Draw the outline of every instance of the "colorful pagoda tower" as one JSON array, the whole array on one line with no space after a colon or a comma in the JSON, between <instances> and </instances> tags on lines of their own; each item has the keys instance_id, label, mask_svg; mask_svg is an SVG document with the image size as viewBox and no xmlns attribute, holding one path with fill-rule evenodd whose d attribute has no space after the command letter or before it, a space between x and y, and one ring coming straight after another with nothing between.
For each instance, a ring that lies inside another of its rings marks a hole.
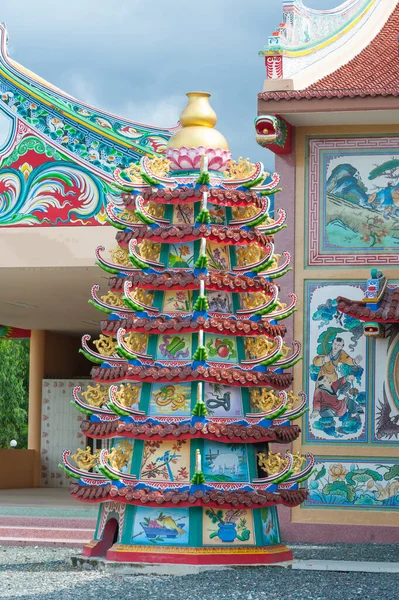
<instances>
[{"instance_id":1,"label":"colorful pagoda tower","mask_svg":"<svg viewBox=\"0 0 399 600\"><path fill-rule=\"evenodd\" d=\"M102 321L100 338L94 342L97 352L90 348L90 336L83 336L82 351L95 365L91 373L93 382L85 392L74 389L74 404L86 416L81 429L94 443L73 456L76 466L70 462L70 451L63 452L63 467L74 479L70 487L74 499L101 504L94 540L83 548L83 555L125 562L204 564L260 564L292 559L292 553L280 540L277 505L293 507L302 503L308 492L299 486L313 471L313 456L273 451L270 444L290 444L299 436L300 428L292 422L306 411L306 397L290 390L293 376L286 371L300 359L300 346L295 341L290 349L283 341L286 330L282 322L295 311L296 297L292 293L287 305L280 301L276 279L289 271L290 254L276 255L273 236L285 226L286 213L272 208L273 193L278 192L279 176L266 174L261 163L251 164L248 159L233 161L225 138L215 129L216 117L206 93L192 92L180 119L182 128L170 138L166 158L143 158L140 164L131 166L128 179L122 170L116 174L124 191L123 206L107 205L108 221L119 230L111 261L102 257L103 247L97 250L97 264L111 275L107 294L99 297L99 285L92 288L92 303L108 317ZM108 447L96 448L97 440L108 440Z\"/></svg>"}]
</instances>

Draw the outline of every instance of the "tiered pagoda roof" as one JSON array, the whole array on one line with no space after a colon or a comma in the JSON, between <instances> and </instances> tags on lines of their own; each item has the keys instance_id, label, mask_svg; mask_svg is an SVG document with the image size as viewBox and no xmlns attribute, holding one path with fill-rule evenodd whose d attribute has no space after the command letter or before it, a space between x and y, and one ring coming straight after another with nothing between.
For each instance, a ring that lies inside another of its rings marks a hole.
<instances>
[{"instance_id":1,"label":"tiered pagoda roof","mask_svg":"<svg viewBox=\"0 0 399 600\"><path fill-rule=\"evenodd\" d=\"M124 206L107 205L108 220L117 230L117 249L111 252L112 260L103 257L103 248L97 249L97 264L110 276L108 294L99 296L99 286L93 285L91 303L107 316L101 323L101 334L94 351L88 334L82 337L82 352L94 365L91 372L96 399L76 387L73 403L86 417L80 426L84 435L94 439L124 438L135 441L134 451L141 462L140 443L158 445L169 442L197 444L220 442L221 459L232 446L262 444L266 452L270 443L289 444L298 438L301 429L293 422L306 412L306 396L288 391L292 381L291 367L300 360L300 345L295 341L290 348L283 343L287 328L281 322L295 311L297 297L292 293L287 304L280 301L277 280L289 270L290 254L275 255L273 236L285 226L285 211L272 211L269 196L278 191L279 176L265 173L262 163L232 162L223 137L213 127L215 120L204 93L192 93L181 119L183 128L171 139L166 160L142 158L134 182L123 198ZM69 487L74 498L89 502L116 501L127 505L169 508L176 506L242 510L281 505L296 506L305 500L308 491L298 485L310 476L315 462L311 455L253 454L251 471L244 481L222 476L207 480L201 469L201 453L197 447L195 470L187 481L152 479L122 472L113 452L102 451L96 463L71 464L68 450L63 455L63 467L75 481ZM228 404L234 389L246 394L236 415L221 416L205 408L205 385L213 384L224 390ZM179 399L166 413L161 410L163 396L155 410L149 411L149 390L164 382L163 395L175 390L177 385L188 384L192 395L187 412L179 412ZM182 308L164 302L169 290L191 295ZM212 305L212 295L224 291L226 306ZM190 113L192 101L202 107L201 118ZM183 353L184 341L180 334L188 334L191 349ZM185 248L180 257L170 252L181 244ZM219 260L222 247L229 253L225 263ZM126 391L142 386L134 399ZM189 204L189 211L182 220L179 210ZM180 259L189 254L189 243L193 249L188 263ZM194 137L198 147L190 147L187 140ZM209 143L218 144L216 152ZM86 465L97 467L92 472Z\"/></svg>"}]
</instances>

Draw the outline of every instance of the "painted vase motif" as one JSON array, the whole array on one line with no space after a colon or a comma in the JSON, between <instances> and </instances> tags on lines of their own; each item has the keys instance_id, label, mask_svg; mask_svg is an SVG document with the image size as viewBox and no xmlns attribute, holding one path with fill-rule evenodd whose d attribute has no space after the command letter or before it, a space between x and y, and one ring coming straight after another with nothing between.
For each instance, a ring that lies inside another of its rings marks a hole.
<instances>
[{"instance_id":1,"label":"painted vase motif","mask_svg":"<svg viewBox=\"0 0 399 600\"><path fill-rule=\"evenodd\" d=\"M236 527L236 523L229 522L227 523L219 523L218 526L219 529L218 534L219 539L223 542L230 543L234 542L237 536Z\"/></svg>"}]
</instances>

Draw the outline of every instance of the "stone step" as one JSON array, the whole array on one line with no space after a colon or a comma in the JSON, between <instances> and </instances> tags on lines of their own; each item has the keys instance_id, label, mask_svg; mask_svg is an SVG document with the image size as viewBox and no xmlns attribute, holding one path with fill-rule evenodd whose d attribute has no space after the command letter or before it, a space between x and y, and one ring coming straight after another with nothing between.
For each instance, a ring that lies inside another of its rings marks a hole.
<instances>
[{"instance_id":1,"label":"stone step","mask_svg":"<svg viewBox=\"0 0 399 600\"><path fill-rule=\"evenodd\" d=\"M76 528L72 529L66 528L60 528L48 527L40 528L34 527L0 526L0 539L10 538L23 540L30 539L61 539L86 542L90 541L93 537L94 531L93 529L80 529Z\"/></svg>"},{"instance_id":2,"label":"stone step","mask_svg":"<svg viewBox=\"0 0 399 600\"><path fill-rule=\"evenodd\" d=\"M19 527L28 527L45 528L49 527L53 528L80 529L87 529L94 530L96 525L96 519L84 518L65 518L25 516L11 516L0 515L0 527L16 526Z\"/></svg>"},{"instance_id":3,"label":"stone step","mask_svg":"<svg viewBox=\"0 0 399 600\"><path fill-rule=\"evenodd\" d=\"M0 536L0 546L38 546L57 547L82 548L83 544L89 540L77 541L68 539L60 538L38 538L20 539L20 537L4 537Z\"/></svg>"},{"instance_id":4,"label":"stone step","mask_svg":"<svg viewBox=\"0 0 399 600\"><path fill-rule=\"evenodd\" d=\"M86 543L93 539L96 521L95 519L79 518L66 518L22 516L3 516L0 516L0 545L7 546L15 545L46 546L65 546L75 548L80 548Z\"/></svg>"}]
</instances>

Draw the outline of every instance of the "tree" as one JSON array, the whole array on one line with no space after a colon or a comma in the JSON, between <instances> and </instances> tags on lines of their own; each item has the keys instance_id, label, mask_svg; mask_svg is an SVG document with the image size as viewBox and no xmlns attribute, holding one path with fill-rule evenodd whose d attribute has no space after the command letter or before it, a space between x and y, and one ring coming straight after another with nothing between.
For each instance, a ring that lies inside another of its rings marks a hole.
<instances>
[{"instance_id":1,"label":"tree","mask_svg":"<svg viewBox=\"0 0 399 600\"><path fill-rule=\"evenodd\" d=\"M0 339L0 448L8 448L11 440L16 439L18 443L18 448L26 448L27 444L29 383L29 340L22 340Z\"/></svg>"}]
</instances>

